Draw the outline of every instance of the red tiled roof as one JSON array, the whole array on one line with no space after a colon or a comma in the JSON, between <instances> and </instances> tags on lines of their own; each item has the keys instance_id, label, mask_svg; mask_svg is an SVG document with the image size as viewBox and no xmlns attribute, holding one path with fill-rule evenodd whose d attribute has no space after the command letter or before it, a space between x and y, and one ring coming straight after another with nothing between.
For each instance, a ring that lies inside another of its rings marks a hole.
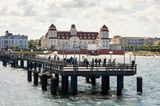
<instances>
[{"instance_id":1,"label":"red tiled roof","mask_svg":"<svg viewBox=\"0 0 160 106\"><path fill-rule=\"evenodd\" d=\"M90 39L93 40L91 39L95 40L98 36L98 32L77 32L77 37L79 37L81 39L88 39L86 40ZM69 39L71 36L70 32L68 31L58 31L57 34L58 39Z\"/></svg>"},{"instance_id":2,"label":"red tiled roof","mask_svg":"<svg viewBox=\"0 0 160 106\"><path fill-rule=\"evenodd\" d=\"M50 25L49 30L57 31L56 30L56 29L55 25L51 24L51 27Z\"/></svg>"},{"instance_id":3,"label":"red tiled roof","mask_svg":"<svg viewBox=\"0 0 160 106\"><path fill-rule=\"evenodd\" d=\"M98 32L77 32L77 36L81 39L91 39L95 40L98 36Z\"/></svg>"},{"instance_id":4,"label":"red tiled roof","mask_svg":"<svg viewBox=\"0 0 160 106\"><path fill-rule=\"evenodd\" d=\"M58 31L57 34L58 39L69 39L70 37L71 36L69 31Z\"/></svg>"}]
</instances>

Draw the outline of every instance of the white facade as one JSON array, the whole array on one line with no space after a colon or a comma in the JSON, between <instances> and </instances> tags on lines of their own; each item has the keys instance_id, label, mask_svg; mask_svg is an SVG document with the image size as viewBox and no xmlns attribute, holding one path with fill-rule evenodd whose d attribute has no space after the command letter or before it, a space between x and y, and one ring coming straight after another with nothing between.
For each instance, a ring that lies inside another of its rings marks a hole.
<instances>
[{"instance_id":1,"label":"white facade","mask_svg":"<svg viewBox=\"0 0 160 106\"><path fill-rule=\"evenodd\" d=\"M110 45L109 40L109 33L108 28L104 25L101 29L100 33L101 41L101 49L110 49L110 46L109 43Z\"/></svg>"},{"instance_id":2,"label":"white facade","mask_svg":"<svg viewBox=\"0 0 160 106\"><path fill-rule=\"evenodd\" d=\"M0 36L0 49L12 48L16 48L16 47L20 49L27 49L28 47L28 37L24 35L13 35L13 34L8 32L7 30L4 36Z\"/></svg>"},{"instance_id":3,"label":"white facade","mask_svg":"<svg viewBox=\"0 0 160 106\"><path fill-rule=\"evenodd\" d=\"M46 38L48 39L47 45L48 43L47 48L53 48L57 50L73 50L78 49L76 50L83 49L87 49L88 45L92 44L97 45L97 49L109 49L109 33L108 29L105 25L101 28L100 33L96 32L89 32L77 31L77 30L74 24L71 27L70 31L57 31L56 27L52 24L49 28L48 33L47 31Z\"/></svg>"}]
</instances>

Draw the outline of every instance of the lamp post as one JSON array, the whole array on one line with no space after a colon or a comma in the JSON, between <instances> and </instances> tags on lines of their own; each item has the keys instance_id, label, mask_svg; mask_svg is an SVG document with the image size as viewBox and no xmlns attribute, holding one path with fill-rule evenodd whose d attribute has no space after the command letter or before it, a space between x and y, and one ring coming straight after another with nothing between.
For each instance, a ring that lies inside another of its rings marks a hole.
<instances>
[{"instance_id":1,"label":"lamp post","mask_svg":"<svg viewBox=\"0 0 160 106\"><path fill-rule=\"evenodd\" d=\"M113 51L109 51L110 57L111 62L112 61L112 57Z\"/></svg>"},{"instance_id":2,"label":"lamp post","mask_svg":"<svg viewBox=\"0 0 160 106\"><path fill-rule=\"evenodd\" d=\"M136 57L135 50L136 41L134 41L134 61L136 61Z\"/></svg>"},{"instance_id":3,"label":"lamp post","mask_svg":"<svg viewBox=\"0 0 160 106\"><path fill-rule=\"evenodd\" d=\"M125 63L125 51L124 53L124 65Z\"/></svg>"},{"instance_id":4,"label":"lamp post","mask_svg":"<svg viewBox=\"0 0 160 106\"><path fill-rule=\"evenodd\" d=\"M80 56L81 44L79 42L79 67L80 65L80 59L81 57Z\"/></svg>"},{"instance_id":5,"label":"lamp post","mask_svg":"<svg viewBox=\"0 0 160 106\"><path fill-rule=\"evenodd\" d=\"M129 61L131 64L131 60L132 52L129 52Z\"/></svg>"},{"instance_id":6,"label":"lamp post","mask_svg":"<svg viewBox=\"0 0 160 106\"><path fill-rule=\"evenodd\" d=\"M63 62L64 60L64 43L63 41L62 45L63 57Z\"/></svg>"}]
</instances>

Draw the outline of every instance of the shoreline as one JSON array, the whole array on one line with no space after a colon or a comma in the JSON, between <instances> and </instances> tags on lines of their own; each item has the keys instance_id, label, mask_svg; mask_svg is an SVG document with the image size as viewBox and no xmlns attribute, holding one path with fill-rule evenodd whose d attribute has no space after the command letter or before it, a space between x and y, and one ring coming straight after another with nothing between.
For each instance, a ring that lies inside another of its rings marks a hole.
<instances>
[{"instance_id":1,"label":"shoreline","mask_svg":"<svg viewBox=\"0 0 160 106\"><path fill-rule=\"evenodd\" d=\"M146 56L144 57L148 56L146 57L154 56L152 57L159 56L160 56L160 52L156 52L144 51L137 51L135 52L125 52L129 55L142 56Z\"/></svg>"}]
</instances>

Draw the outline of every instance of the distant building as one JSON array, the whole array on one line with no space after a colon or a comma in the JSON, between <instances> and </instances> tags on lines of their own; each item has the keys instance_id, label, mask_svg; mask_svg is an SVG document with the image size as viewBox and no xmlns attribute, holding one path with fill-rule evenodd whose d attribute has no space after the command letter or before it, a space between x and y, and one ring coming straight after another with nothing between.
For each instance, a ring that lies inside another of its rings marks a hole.
<instances>
[{"instance_id":1,"label":"distant building","mask_svg":"<svg viewBox=\"0 0 160 106\"><path fill-rule=\"evenodd\" d=\"M109 32L108 27L107 27L104 25L101 27L100 32L89 32L77 31L77 30L74 24L72 25L70 31L59 31L57 30L55 25L52 24L49 28L47 33L44 38L43 36L41 40L41 45L43 48L47 47L48 49L53 48L57 50L73 50L78 49L76 50L83 49L87 49L88 47L88 45L93 45L93 44L97 46L97 49L109 49L110 45L109 44Z\"/></svg>"},{"instance_id":2,"label":"distant building","mask_svg":"<svg viewBox=\"0 0 160 106\"><path fill-rule=\"evenodd\" d=\"M115 35L111 40L110 46L112 50L127 50L140 49L140 46L149 45L153 45L156 41L160 40L159 38L155 38L143 37L124 37L117 35Z\"/></svg>"},{"instance_id":3,"label":"distant building","mask_svg":"<svg viewBox=\"0 0 160 106\"><path fill-rule=\"evenodd\" d=\"M144 45L145 43L145 37L121 37L120 40L121 38L121 43L120 43L123 51L124 50L125 50L131 47L133 49L135 49L135 47Z\"/></svg>"},{"instance_id":4,"label":"distant building","mask_svg":"<svg viewBox=\"0 0 160 106\"><path fill-rule=\"evenodd\" d=\"M48 38L47 40L46 36L42 36L40 39L40 43L41 49L47 49L48 47Z\"/></svg>"},{"instance_id":5,"label":"distant building","mask_svg":"<svg viewBox=\"0 0 160 106\"><path fill-rule=\"evenodd\" d=\"M117 35L115 36L111 39L110 45L110 49L113 50L121 50L121 36Z\"/></svg>"},{"instance_id":6,"label":"distant building","mask_svg":"<svg viewBox=\"0 0 160 106\"><path fill-rule=\"evenodd\" d=\"M4 36L0 36L0 49L13 48L23 49L27 49L28 47L28 36L22 35L17 34L19 35L12 35L14 34L7 32L9 31L6 31Z\"/></svg>"}]
</instances>

